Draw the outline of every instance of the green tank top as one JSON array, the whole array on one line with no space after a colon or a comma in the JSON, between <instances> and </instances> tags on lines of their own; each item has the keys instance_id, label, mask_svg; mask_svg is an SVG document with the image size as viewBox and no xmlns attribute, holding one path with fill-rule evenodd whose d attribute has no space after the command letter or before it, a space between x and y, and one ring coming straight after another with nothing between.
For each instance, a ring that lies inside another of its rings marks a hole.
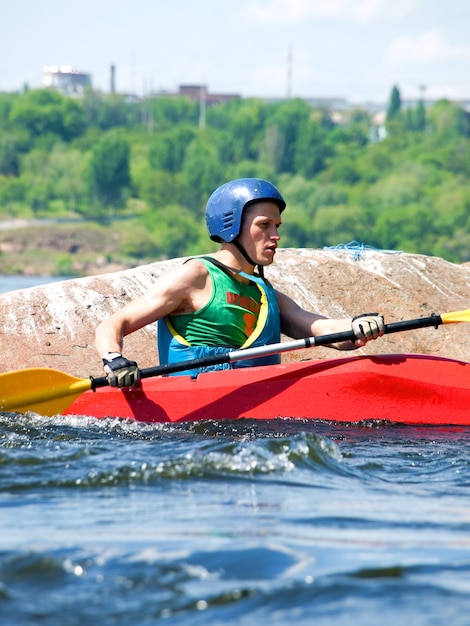
<instances>
[{"instance_id":1,"label":"green tank top","mask_svg":"<svg viewBox=\"0 0 470 626\"><path fill-rule=\"evenodd\" d=\"M169 320L177 334L184 338L191 346L207 345L237 348L242 346L255 329L261 307L261 291L255 283L242 283L209 261L199 258L200 262L204 264L208 271L212 282L212 295L208 303L201 309L193 313L169 316Z\"/></svg>"}]
</instances>

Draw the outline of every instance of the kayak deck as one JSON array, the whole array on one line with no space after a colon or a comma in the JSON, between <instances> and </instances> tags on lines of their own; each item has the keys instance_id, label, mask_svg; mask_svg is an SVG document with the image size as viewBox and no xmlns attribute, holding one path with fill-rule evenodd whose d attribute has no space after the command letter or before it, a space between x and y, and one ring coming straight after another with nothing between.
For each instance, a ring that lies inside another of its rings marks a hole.
<instances>
[{"instance_id":1,"label":"kayak deck","mask_svg":"<svg viewBox=\"0 0 470 626\"><path fill-rule=\"evenodd\" d=\"M329 360L318 360L260 367L234 369L201 374L195 380L186 375L144 379L140 388L122 390L106 387L84 393L71 404L64 414L128 418L145 422L173 422L246 418L257 419L272 419L281 417L348 422L367 420L383 420L399 423L422 425L470 425L470 364L456 360L424 355L391 354L375 356L354 356Z\"/></svg>"}]
</instances>

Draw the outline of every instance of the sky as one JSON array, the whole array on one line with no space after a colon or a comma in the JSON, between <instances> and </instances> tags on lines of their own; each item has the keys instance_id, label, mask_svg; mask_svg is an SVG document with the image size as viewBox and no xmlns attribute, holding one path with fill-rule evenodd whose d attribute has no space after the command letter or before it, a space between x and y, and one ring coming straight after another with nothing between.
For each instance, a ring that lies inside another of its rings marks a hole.
<instances>
[{"instance_id":1,"label":"sky","mask_svg":"<svg viewBox=\"0 0 470 626\"><path fill-rule=\"evenodd\" d=\"M93 87L106 92L110 90L110 66L115 65L116 91L144 95L152 91L177 91L180 85L206 85L210 93L233 93L245 97L282 98L287 96L343 98L350 102L387 102L393 86L397 85L403 99L470 99L470 0L74 0L0 0L0 91L19 91L27 84L31 88L42 87L43 66L69 65L91 75Z\"/></svg>"}]
</instances>

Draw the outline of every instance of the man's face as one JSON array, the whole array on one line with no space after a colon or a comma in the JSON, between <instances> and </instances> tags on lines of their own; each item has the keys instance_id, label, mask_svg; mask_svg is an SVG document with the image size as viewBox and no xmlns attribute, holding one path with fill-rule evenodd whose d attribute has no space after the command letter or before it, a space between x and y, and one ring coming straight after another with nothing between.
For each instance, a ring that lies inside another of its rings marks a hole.
<instances>
[{"instance_id":1,"label":"man's face","mask_svg":"<svg viewBox=\"0 0 470 626\"><path fill-rule=\"evenodd\" d=\"M258 264L264 266L273 263L278 243L280 239L279 228L282 222L279 208L275 203L268 201L261 201L253 204L245 210L242 228L240 236L240 242L252 260Z\"/></svg>"}]
</instances>

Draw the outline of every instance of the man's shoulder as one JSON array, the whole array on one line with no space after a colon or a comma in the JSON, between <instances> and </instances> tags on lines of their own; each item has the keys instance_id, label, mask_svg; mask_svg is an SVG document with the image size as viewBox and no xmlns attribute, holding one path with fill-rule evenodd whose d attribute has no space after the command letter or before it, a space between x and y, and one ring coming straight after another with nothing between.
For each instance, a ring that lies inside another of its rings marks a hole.
<instances>
[{"instance_id":1,"label":"man's shoulder","mask_svg":"<svg viewBox=\"0 0 470 626\"><path fill-rule=\"evenodd\" d=\"M199 288L207 279L209 272L206 266L199 257L192 257L180 266L174 269L170 278L171 279L187 287L192 286Z\"/></svg>"},{"instance_id":2,"label":"man's shoulder","mask_svg":"<svg viewBox=\"0 0 470 626\"><path fill-rule=\"evenodd\" d=\"M181 265L181 270L189 274L192 274L196 276L207 275L208 271L207 263L210 262L210 257L204 256L198 257L192 257L186 260L182 266Z\"/></svg>"}]
</instances>

